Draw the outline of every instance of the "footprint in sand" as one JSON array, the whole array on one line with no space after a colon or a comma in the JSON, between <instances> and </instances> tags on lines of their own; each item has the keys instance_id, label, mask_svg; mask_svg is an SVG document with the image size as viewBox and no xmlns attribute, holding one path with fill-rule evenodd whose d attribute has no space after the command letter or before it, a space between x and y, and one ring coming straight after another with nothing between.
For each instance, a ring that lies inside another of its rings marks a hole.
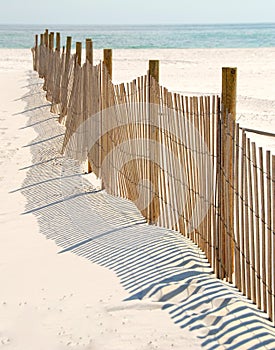
<instances>
[{"instance_id":1,"label":"footprint in sand","mask_svg":"<svg viewBox=\"0 0 275 350\"><path fill-rule=\"evenodd\" d=\"M0 338L0 344L5 345L11 344L10 343L10 339L6 337L2 337L4 338Z\"/></svg>"}]
</instances>

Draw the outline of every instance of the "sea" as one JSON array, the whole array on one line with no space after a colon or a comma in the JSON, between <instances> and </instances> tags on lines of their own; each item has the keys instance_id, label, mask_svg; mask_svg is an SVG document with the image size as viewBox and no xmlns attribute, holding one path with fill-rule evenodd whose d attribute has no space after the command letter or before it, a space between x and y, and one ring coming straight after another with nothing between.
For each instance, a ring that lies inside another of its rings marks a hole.
<instances>
[{"instance_id":1,"label":"sea","mask_svg":"<svg viewBox=\"0 0 275 350\"><path fill-rule=\"evenodd\" d=\"M79 41L84 42L86 38L91 38L93 41L94 48L132 49L190 48L246 48L275 47L275 23L258 23L256 24L216 24L172 25L4 25L0 25L0 48L29 48L33 46L35 34L43 33L47 27L50 31L61 33L62 45L65 45L66 36L72 36L74 42Z\"/></svg>"}]
</instances>

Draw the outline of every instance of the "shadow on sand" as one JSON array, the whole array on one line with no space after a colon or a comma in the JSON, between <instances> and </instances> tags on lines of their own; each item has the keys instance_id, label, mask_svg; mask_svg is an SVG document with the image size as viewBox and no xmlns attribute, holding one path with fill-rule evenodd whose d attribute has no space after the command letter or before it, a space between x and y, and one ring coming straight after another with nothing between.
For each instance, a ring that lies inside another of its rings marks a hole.
<instances>
[{"instance_id":1,"label":"shadow on sand","mask_svg":"<svg viewBox=\"0 0 275 350\"><path fill-rule=\"evenodd\" d=\"M38 136L29 146L32 154L32 164L26 165L27 175L22 188L13 191L21 190L27 199L27 206L24 214L34 214L37 218L41 233L49 239L54 240L60 248L60 254L71 252L111 269L115 272L129 296L124 302L127 309L127 301L139 300L158 305L169 314L173 321L181 328L187 328L201 340L202 347L209 349L275 349L275 330L264 314L232 287L215 278L204 255L196 245L176 232L148 225L132 203L126 200L115 198L96 188L86 179L80 165L75 161L61 156L60 152L64 128L53 118L45 104L45 94L41 87L41 82L34 73L30 73L29 93L22 98L27 102L25 113L29 117L27 127L33 127Z\"/></svg>"}]
</instances>

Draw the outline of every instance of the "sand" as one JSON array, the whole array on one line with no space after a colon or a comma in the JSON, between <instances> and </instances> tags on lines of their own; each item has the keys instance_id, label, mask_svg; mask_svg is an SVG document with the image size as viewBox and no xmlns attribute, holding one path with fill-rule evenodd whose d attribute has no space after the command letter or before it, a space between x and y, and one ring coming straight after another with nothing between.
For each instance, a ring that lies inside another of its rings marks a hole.
<instances>
[{"instance_id":1,"label":"sand","mask_svg":"<svg viewBox=\"0 0 275 350\"><path fill-rule=\"evenodd\" d=\"M50 112L42 88L42 82L32 70L30 50L0 50L0 160L1 164L0 237L0 348L27 350L84 349L134 349L250 349L275 348L275 331L264 315L232 287L214 278L203 254L190 242L174 232L147 225L132 204L127 201L112 198L98 188L91 175L85 176L77 163L61 156L59 152L64 129ZM114 55L114 81L129 80L145 73L148 59L161 59L161 83L175 91L187 93L219 93L221 84L221 67L227 65L237 66L239 71L238 90L238 118L241 126L275 132L274 92L274 61L275 49L214 50L115 50ZM275 138L252 136L268 148L274 150ZM94 58L99 59L101 52L96 50Z\"/></svg>"}]
</instances>

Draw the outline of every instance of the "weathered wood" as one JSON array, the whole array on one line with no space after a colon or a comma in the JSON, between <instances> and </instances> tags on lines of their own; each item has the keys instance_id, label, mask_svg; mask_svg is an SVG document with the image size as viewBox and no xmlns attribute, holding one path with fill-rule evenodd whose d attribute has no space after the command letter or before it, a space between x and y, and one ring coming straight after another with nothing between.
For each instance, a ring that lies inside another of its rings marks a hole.
<instances>
[{"instance_id":1,"label":"weathered wood","mask_svg":"<svg viewBox=\"0 0 275 350\"><path fill-rule=\"evenodd\" d=\"M211 133L213 121L211 114L211 100L210 96L206 96L206 116L205 120L206 126L206 140L209 154L208 157L212 160L208 159L212 162L213 157L211 139ZM213 205L213 197L211 197L207 216L207 225L206 229L207 233L207 244L208 254L207 254L210 265L212 265L212 249L213 245L212 240L214 228L212 227ZM207 185L208 187L208 182L209 180L207 176L207 174L205 174L206 187ZM215 101L215 97L213 95L214 99ZM213 179L212 177L211 182Z\"/></svg>"},{"instance_id":2,"label":"weathered wood","mask_svg":"<svg viewBox=\"0 0 275 350\"><path fill-rule=\"evenodd\" d=\"M49 50L53 50L54 46L54 32L50 32L49 37Z\"/></svg>"},{"instance_id":3,"label":"weathered wood","mask_svg":"<svg viewBox=\"0 0 275 350\"><path fill-rule=\"evenodd\" d=\"M257 307L261 309L261 280L260 276L261 266L261 256L260 249L261 245L260 234L260 227L259 204L259 198L258 193L259 189L258 172L258 165L256 151L256 145L254 141L252 144L252 149L253 171L253 180L254 188L253 186L254 205L255 211L254 215L255 219L255 238L256 260L256 270L257 284L256 291L257 289L256 298Z\"/></svg>"},{"instance_id":4,"label":"weathered wood","mask_svg":"<svg viewBox=\"0 0 275 350\"><path fill-rule=\"evenodd\" d=\"M35 38L35 48L39 47L38 46L38 36L36 33Z\"/></svg>"},{"instance_id":5,"label":"weathered wood","mask_svg":"<svg viewBox=\"0 0 275 350\"><path fill-rule=\"evenodd\" d=\"M188 123L188 127L187 125L188 130L187 134L188 140L188 144L189 166L188 173L190 174L189 181L189 193L191 198L190 199L191 204L190 207L190 215L189 220L193 215L193 210L195 206L196 196L195 181L195 177L194 156L193 152L194 132L193 134L194 129L193 127L189 127L194 125L194 105L193 101L194 101L193 97L188 98L187 96L186 98L187 113ZM190 224L190 237L195 243L196 241L196 231L194 226Z\"/></svg>"},{"instance_id":6,"label":"weathered wood","mask_svg":"<svg viewBox=\"0 0 275 350\"><path fill-rule=\"evenodd\" d=\"M153 193L152 194L152 199L150 207L149 222L155 224L159 216L159 207L160 209L159 200L159 175L155 164L158 164L160 156L158 146L160 136L158 128L151 126L157 123L158 114L157 110L159 105L159 61L155 60L150 60L149 63L149 103L149 123L148 127L149 135L149 139L155 141L155 145L154 149L150 149L149 152L150 162L149 175ZM169 102L169 106L171 107L171 102ZM170 214L173 215L173 213Z\"/></svg>"},{"instance_id":7,"label":"weathered wood","mask_svg":"<svg viewBox=\"0 0 275 350\"><path fill-rule=\"evenodd\" d=\"M47 28L44 33L44 44L47 48L49 45L49 33Z\"/></svg>"},{"instance_id":8,"label":"weathered wood","mask_svg":"<svg viewBox=\"0 0 275 350\"><path fill-rule=\"evenodd\" d=\"M235 182L234 186L235 190L235 215L236 219L235 224L235 254L234 252L235 260L235 282L236 286L240 291L241 289L241 265L240 242L240 203L239 192L240 186L239 182L240 174L239 170L240 166L240 135L239 126L237 123L236 127L235 146Z\"/></svg>"},{"instance_id":9,"label":"weathered wood","mask_svg":"<svg viewBox=\"0 0 275 350\"><path fill-rule=\"evenodd\" d=\"M61 41L60 34L58 31L56 34L56 51L58 51L59 52L61 48Z\"/></svg>"},{"instance_id":10,"label":"weathered wood","mask_svg":"<svg viewBox=\"0 0 275 350\"><path fill-rule=\"evenodd\" d=\"M110 107L109 103L110 99L109 97L110 91L110 86L112 83L112 50L110 49L104 49L103 52L103 56L102 79L102 104L101 106L103 113L107 113L103 111ZM102 163L108 153L109 147L109 133L107 132L108 133L102 135L101 140L101 163ZM104 179L102 179L102 188L104 189L107 184L105 185ZM102 130L106 129L107 125L102 125ZM106 117L105 120L107 120Z\"/></svg>"},{"instance_id":11,"label":"weathered wood","mask_svg":"<svg viewBox=\"0 0 275 350\"><path fill-rule=\"evenodd\" d=\"M76 62L79 63L77 64L81 66L82 56L82 43L80 42L76 42Z\"/></svg>"},{"instance_id":12,"label":"weathered wood","mask_svg":"<svg viewBox=\"0 0 275 350\"><path fill-rule=\"evenodd\" d=\"M265 226L266 214L265 205L266 205L265 201L266 201L264 181L264 173L263 154L263 150L261 146L259 149L259 158L260 180L260 206L261 210L260 214L261 220L261 239L262 243L261 248L262 246L261 258L262 270L261 268L262 286L262 293L263 309L266 313L267 311L267 295L266 272L266 224Z\"/></svg>"},{"instance_id":13,"label":"weathered wood","mask_svg":"<svg viewBox=\"0 0 275 350\"><path fill-rule=\"evenodd\" d=\"M226 177L222 184L223 189L225 189L225 181L228 181L228 198L223 197L223 201L227 201L221 205L229 209L227 228L223 230L223 235L227 234L229 238L225 241L231 246L226 248L229 255L229 261L230 271L225 272L228 276L228 280L232 282L232 276L234 269L234 239L233 241L234 233L234 193L233 186L234 182L233 163L233 146L232 142L228 142L228 149L223 146L227 143L223 142L222 145L222 155L221 160L223 169L225 165L223 160L228 158L228 167ZM232 124L226 125L228 117L231 121L236 122L236 102L237 80L237 68L232 68L222 67L222 122L225 126L225 131L226 135L222 135L224 140L229 139L233 137L231 128L229 126ZM230 133L227 133L228 129Z\"/></svg>"},{"instance_id":14,"label":"weathered wood","mask_svg":"<svg viewBox=\"0 0 275 350\"><path fill-rule=\"evenodd\" d=\"M246 175L245 172L246 148L246 136L244 132L242 132L242 139L241 156L240 189L240 244L241 266L241 290L246 296L246 275L245 252L245 202L244 200L245 192L244 188L245 180L244 180Z\"/></svg>"},{"instance_id":15,"label":"weathered wood","mask_svg":"<svg viewBox=\"0 0 275 350\"><path fill-rule=\"evenodd\" d=\"M149 60L149 75L154 78L158 83L159 81L159 60Z\"/></svg>"},{"instance_id":16,"label":"weathered wood","mask_svg":"<svg viewBox=\"0 0 275 350\"><path fill-rule=\"evenodd\" d=\"M107 69L107 71L109 75L110 80L112 80L112 49L104 49L104 54L103 63Z\"/></svg>"},{"instance_id":17,"label":"weathered wood","mask_svg":"<svg viewBox=\"0 0 275 350\"><path fill-rule=\"evenodd\" d=\"M245 214L244 218L245 222L245 228L244 232L245 236L245 248L244 253L245 251L246 272L246 295L250 300L251 296L251 280L250 251L249 230L249 224L248 191L248 141L247 139L246 144L245 152L244 167L244 210Z\"/></svg>"},{"instance_id":18,"label":"weathered wood","mask_svg":"<svg viewBox=\"0 0 275 350\"><path fill-rule=\"evenodd\" d=\"M266 211L267 226L266 230L267 234L267 307L268 315L271 321L273 319L272 296L272 270L274 262L272 259L272 234L271 227L272 223L271 202L272 199L271 194L271 155L270 151L266 151L266 193L267 213Z\"/></svg>"},{"instance_id":19,"label":"weathered wood","mask_svg":"<svg viewBox=\"0 0 275 350\"><path fill-rule=\"evenodd\" d=\"M86 39L86 61L90 63L92 66L93 64L93 44L91 39Z\"/></svg>"},{"instance_id":20,"label":"weathered wood","mask_svg":"<svg viewBox=\"0 0 275 350\"><path fill-rule=\"evenodd\" d=\"M89 62L93 67L93 47L92 40L88 38L86 40L86 62ZM92 166L88 159L88 163L87 165L88 167L87 172L90 173L92 172Z\"/></svg>"},{"instance_id":21,"label":"weathered wood","mask_svg":"<svg viewBox=\"0 0 275 350\"><path fill-rule=\"evenodd\" d=\"M252 177L252 169L253 165L251 157L251 143L249 138L248 140L248 144L247 153L248 163L247 161L248 167L248 189L249 211L249 241L250 251L251 273L251 298L254 303L256 303L256 275L255 252L255 236L254 219L253 214L254 216L253 190Z\"/></svg>"},{"instance_id":22,"label":"weathered wood","mask_svg":"<svg viewBox=\"0 0 275 350\"><path fill-rule=\"evenodd\" d=\"M273 259L275 259L275 155L273 155L272 158L272 209L272 234L273 238L272 241L273 255ZM273 282L272 289L273 309L273 324L275 327L275 295L275 269L274 264L273 262L272 267Z\"/></svg>"},{"instance_id":23,"label":"weathered wood","mask_svg":"<svg viewBox=\"0 0 275 350\"><path fill-rule=\"evenodd\" d=\"M71 54L72 37L68 36L66 40L66 50L65 67L65 71L67 71L69 65Z\"/></svg>"},{"instance_id":24,"label":"weathered wood","mask_svg":"<svg viewBox=\"0 0 275 350\"><path fill-rule=\"evenodd\" d=\"M224 122L225 120L226 113L230 114L232 119L236 121L236 103L237 81L237 68L231 68L223 67L222 70L222 98L223 118Z\"/></svg>"},{"instance_id":25,"label":"weathered wood","mask_svg":"<svg viewBox=\"0 0 275 350\"><path fill-rule=\"evenodd\" d=\"M39 48L38 47L38 35L35 35L35 42L33 50L32 48L33 58L33 67L34 71L37 71L38 63Z\"/></svg>"}]
</instances>

